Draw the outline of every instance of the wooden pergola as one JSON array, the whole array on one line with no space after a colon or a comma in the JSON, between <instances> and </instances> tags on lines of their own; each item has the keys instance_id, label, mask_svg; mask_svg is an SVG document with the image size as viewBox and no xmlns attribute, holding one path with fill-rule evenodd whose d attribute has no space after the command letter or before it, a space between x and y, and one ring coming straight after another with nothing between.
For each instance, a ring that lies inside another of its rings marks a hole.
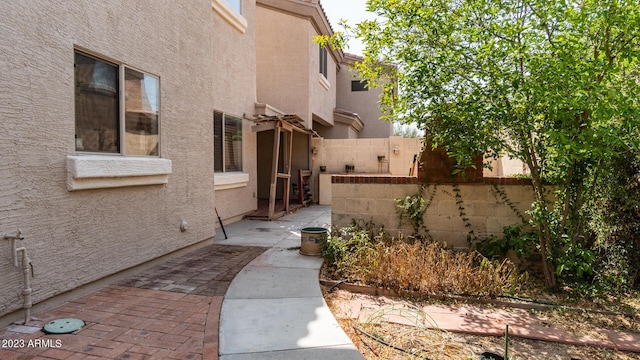
<instances>
[{"instance_id":1,"label":"wooden pergola","mask_svg":"<svg viewBox=\"0 0 640 360\"><path fill-rule=\"evenodd\" d=\"M291 170L293 139L293 132L296 131L307 134L316 134L311 130L306 128L300 118L295 115L282 115L280 116L261 117L252 129L253 132L259 132L263 131L274 130L274 141L272 163L270 185L268 219L272 220L275 212L276 195L277 187L279 178L283 181L284 191L283 197L285 213L289 211L289 202L291 182ZM281 152L283 156L282 165L282 172L278 171L280 164L280 156ZM282 135L282 141L279 140Z\"/></svg>"}]
</instances>

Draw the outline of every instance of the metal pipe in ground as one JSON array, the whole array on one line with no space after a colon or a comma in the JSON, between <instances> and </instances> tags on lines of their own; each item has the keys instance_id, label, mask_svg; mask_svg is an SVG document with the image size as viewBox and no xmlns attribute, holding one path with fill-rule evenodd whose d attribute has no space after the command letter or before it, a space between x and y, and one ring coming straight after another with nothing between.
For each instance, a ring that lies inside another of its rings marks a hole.
<instances>
[{"instance_id":1,"label":"metal pipe in ground","mask_svg":"<svg viewBox=\"0 0 640 360\"><path fill-rule=\"evenodd\" d=\"M31 279L34 275L32 261L28 256L26 247L17 247L16 242L18 240L23 240L22 231L18 228L16 235L4 235L3 239L11 241L10 242L13 263L15 267L18 267L18 253L22 252L22 258L21 256L23 275L23 281L24 285L22 293L23 297L23 309L25 310L24 323L26 326L31 320L32 296Z\"/></svg>"},{"instance_id":2,"label":"metal pipe in ground","mask_svg":"<svg viewBox=\"0 0 640 360\"><path fill-rule=\"evenodd\" d=\"M32 293L31 282L30 280L33 275L33 269L31 259L28 257L26 248L22 247L15 250L18 252L22 251L22 266L23 274L24 288L22 292L23 298L23 307L25 311L24 323L26 326L31 319L30 311L33 304L32 301Z\"/></svg>"}]
</instances>

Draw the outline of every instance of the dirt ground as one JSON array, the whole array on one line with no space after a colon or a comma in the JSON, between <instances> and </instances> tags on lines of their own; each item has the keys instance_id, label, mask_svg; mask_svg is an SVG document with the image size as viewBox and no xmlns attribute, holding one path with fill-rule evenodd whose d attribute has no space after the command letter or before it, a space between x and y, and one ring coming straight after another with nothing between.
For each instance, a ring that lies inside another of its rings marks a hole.
<instances>
[{"instance_id":1,"label":"dirt ground","mask_svg":"<svg viewBox=\"0 0 640 360\"><path fill-rule=\"evenodd\" d=\"M337 315L340 324L366 359L481 359L481 353L488 352L504 356L505 337L468 335L384 322L380 323L371 322L363 323ZM555 343L510 337L509 342L509 359L514 360L541 359L574 360L610 359L629 360L633 359L640 360L640 354ZM603 328L621 331L640 332L640 325L637 318L616 314L607 314L558 310L543 311L539 310L532 310L550 326L560 328L579 336L587 335L595 337L599 336L597 329ZM323 291L330 308L336 313L335 303L338 299L364 297L374 298L376 296L351 293L341 290L328 292L326 286ZM425 301L412 301L417 306L426 305ZM397 299L406 302L408 299Z\"/></svg>"}]
</instances>

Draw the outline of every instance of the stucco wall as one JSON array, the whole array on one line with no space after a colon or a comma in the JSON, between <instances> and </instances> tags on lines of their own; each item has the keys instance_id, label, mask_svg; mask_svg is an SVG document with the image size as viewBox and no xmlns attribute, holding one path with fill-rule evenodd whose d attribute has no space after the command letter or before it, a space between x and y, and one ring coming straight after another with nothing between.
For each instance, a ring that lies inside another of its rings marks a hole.
<instances>
[{"instance_id":1,"label":"stucco wall","mask_svg":"<svg viewBox=\"0 0 640 360\"><path fill-rule=\"evenodd\" d=\"M527 166L520 160L510 158L505 156L491 162L492 169L484 168L484 175L490 177L506 177L515 175L526 174L530 173Z\"/></svg>"},{"instance_id":2,"label":"stucco wall","mask_svg":"<svg viewBox=\"0 0 640 360\"><path fill-rule=\"evenodd\" d=\"M281 2L282 9L276 9L257 4L257 96L258 102L270 105L285 113L298 115L308 128L312 128L312 119L323 121L325 125L333 123L333 112L336 101L336 61L330 53L328 57L328 70L326 86L322 85L319 70L319 45L313 41L313 36L319 34L311 19L305 15L295 14L295 11L308 12L315 8L316 4L298 4Z\"/></svg>"},{"instance_id":3,"label":"stucco wall","mask_svg":"<svg viewBox=\"0 0 640 360\"><path fill-rule=\"evenodd\" d=\"M268 8L257 6L256 30L257 44L256 48L257 58L257 96L258 102L270 105L288 114L296 114L306 121L310 121L310 108L309 103L310 93L308 77L311 65L309 61L309 44L312 35L309 33L308 20L287 14Z\"/></svg>"},{"instance_id":4,"label":"stucco wall","mask_svg":"<svg viewBox=\"0 0 640 360\"><path fill-rule=\"evenodd\" d=\"M213 89L212 67L216 66L211 36L213 29L211 1L177 2L173 1L135 2L124 0L86 1L71 0L67 1L4 1L0 3L0 21L3 25L0 40L0 103L0 234L13 233L19 226L26 237L20 244L28 249L36 275L32 282L34 302L38 302L71 289L184 247L210 238L215 234L214 193L213 188L212 99L225 91ZM67 156L75 154L74 129L74 45L159 76L160 80L161 156L173 162L167 185L140 186L69 192L66 187ZM8 242L0 242L0 315L21 308L22 275L20 269L12 267ZM182 219L188 221L189 229L182 233L178 227Z\"/></svg>"},{"instance_id":5,"label":"stucco wall","mask_svg":"<svg viewBox=\"0 0 640 360\"><path fill-rule=\"evenodd\" d=\"M358 114L365 126L358 135L359 138L385 138L393 135L393 126L391 122L387 122L381 119L382 113L379 106L379 98L382 92L381 88L371 88L366 91L351 91L351 82L360 78L355 70L351 68L352 57L347 56L338 73L336 82L338 90L337 102L336 106L341 109L347 110Z\"/></svg>"},{"instance_id":6,"label":"stucco wall","mask_svg":"<svg viewBox=\"0 0 640 360\"><path fill-rule=\"evenodd\" d=\"M327 167L326 173L343 173L345 169L344 165L349 164L355 165L355 172L372 174L383 173L397 175L408 175L414 154L419 154L422 148L422 139L415 138L389 137L387 138L365 139L330 139L314 138L312 145L318 152L312 156L313 164L315 171L319 171L319 166L323 165ZM385 163L378 163L378 155L385 156ZM397 147L398 152L393 151Z\"/></svg>"},{"instance_id":7,"label":"stucco wall","mask_svg":"<svg viewBox=\"0 0 640 360\"><path fill-rule=\"evenodd\" d=\"M417 194L420 184L408 184L392 183L392 177L387 180L375 183L337 183L333 180L331 191L332 199L332 227L337 228L348 225L353 219L373 222L383 226L393 234L399 231L405 234L412 234L412 229L409 225L399 226L394 199ZM511 207L503 202L492 185L480 184L460 184L460 194L463 201L464 211L475 234L481 237L491 235L501 236L503 227L514 224L520 224L521 220ZM467 237L469 231L461 217L459 208L452 185L436 185L433 200L425 215L425 224L435 240L446 242L450 247L468 248ZM508 198L521 213L530 208L533 199L532 186L520 185L499 186L506 194ZM424 191L426 200L430 197L435 185L432 185Z\"/></svg>"},{"instance_id":8,"label":"stucco wall","mask_svg":"<svg viewBox=\"0 0 640 360\"><path fill-rule=\"evenodd\" d=\"M211 100L214 109L241 118L245 116L250 117L255 113L256 89L256 13L255 0L243 0L241 5L242 17L248 22L244 33L234 27L215 11L213 15L213 47L214 57L211 62L211 70L213 77L214 94ZM253 122L243 118L243 127L242 172L248 175L249 182L241 187L215 191L215 203L219 213L225 222L230 222L239 220L247 213L257 208L257 198L256 135L251 129ZM211 126L213 126L213 114L211 114Z\"/></svg>"},{"instance_id":9,"label":"stucco wall","mask_svg":"<svg viewBox=\"0 0 640 360\"><path fill-rule=\"evenodd\" d=\"M324 126L317 122L313 122L313 128L320 137L327 139L357 139L358 135L349 125L334 121L334 126Z\"/></svg>"},{"instance_id":10,"label":"stucco wall","mask_svg":"<svg viewBox=\"0 0 640 360\"><path fill-rule=\"evenodd\" d=\"M319 62L320 48L318 44L312 41L312 36L308 41L308 60L311 65L307 74L310 92L310 111L306 118L308 127L312 129L312 119L316 121L321 121L329 124L333 124L333 112L336 107L336 91L337 87L336 78L336 61L329 50L327 53L327 76L321 75L319 71ZM313 36L318 35L311 23L307 23L309 33Z\"/></svg>"}]
</instances>

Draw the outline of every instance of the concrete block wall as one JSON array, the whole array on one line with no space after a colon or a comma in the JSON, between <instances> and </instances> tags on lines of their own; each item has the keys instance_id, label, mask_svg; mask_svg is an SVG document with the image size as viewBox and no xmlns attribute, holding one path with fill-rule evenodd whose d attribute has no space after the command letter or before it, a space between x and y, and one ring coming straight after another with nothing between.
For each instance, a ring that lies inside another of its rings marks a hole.
<instances>
[{"instance_id":1,"label":"concrete block wall","mask_svg":"<svg viewBox=\"0 0 640 360\"><path fill-rule=\"evenodd\" d=\"M404 138L395 136L387 138L357 139L330 139L314 138L312 145L318 151L313 156L314 170L319 171L319 166L323 165L327 167L326 173L344 173L346 164L355 165L355 173L360 174L380 174L378 173L407 176L414 156L420 154L422 147L422 138ZM385 162L380 163L377 156L385 156Z\"/></svg>"},{"instance_id":2,"label":"concrete block wall","mask_svg":"<svg viewBox=\"0 0 640 360\"><path fill-rule=\"evenodd\" d=\"M436 191L432 202L425 215L425 223L434 239L447 243L451 248L468 248L467 237L471 228L478 237L494 235L501 236L503 227L514 224L519 224L523 221L514 210L504 202L496 191L495 186L498 186L521 214L531 207L534 197L531 186L521 183L502 185L494 185L491 180L480 184L460 184L459 188L466 216L471 226L469 230L462 219L456 199L453 184L431 184L424 191L424 199L429 199L433 191ZM346 226L354 219L360 221L372 221L377 224L384 225L393 235L399 231L405 234L411 234L412 230L410 225L399 226L398 216L396 210L395 199L415 194L419 191L421 184L414 180L403 183L395 177L380 177L358 181L356 176L346 177L332 176L332 224L335 229Z\"/></svg>"}]
</instances>

